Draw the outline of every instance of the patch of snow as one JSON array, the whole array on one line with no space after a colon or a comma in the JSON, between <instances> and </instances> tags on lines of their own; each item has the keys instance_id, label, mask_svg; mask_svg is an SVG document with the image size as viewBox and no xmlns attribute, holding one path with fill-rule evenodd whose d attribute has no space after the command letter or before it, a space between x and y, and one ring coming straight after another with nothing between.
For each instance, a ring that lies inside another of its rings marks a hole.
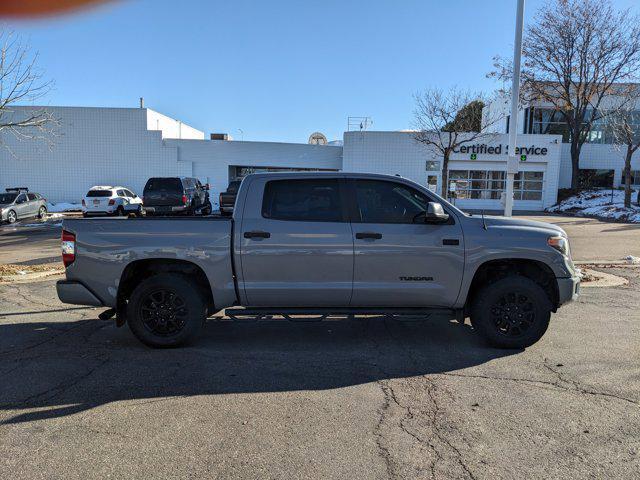
<instances>
[{"instance_id":1,"label":"patch of snow","mask_svg":"<svg viewBox=\"0 0 640 480\"><path fill-rule=\"evenodd\" d=\"M624 208L624 190L613 190L613 200L611 190L587 190L566 199L554 206L546 209L547 212L556 213L569 213L578 216L590 216L607 219L613 219L636 223L640 223L640 207L633 202L630 208ZM632 193L632 203L636 198L637 192Z\"/></svg>"},{"instance_id":2,"label":"patch of snow","mask_svg":"<svg viewBox=\"0 0 640 480\"><path fill-rule=\"evenodd\" d=\"M64 218L64 214L62 213L50 213L47 218L53 219L58 218Z\"/></svg>"},{"instance_id":3,"label":"patch of snow","mask_svg":"<svg viewBox=\"0 0 640 480\"><path fill-rule=\"evenodd\" d=\"M57 203L48 203L47 206L48 211L52 213L59 213L69 211L79 211L83 208L81 204L65 202L59 202Z\"/></svg>"},{"instance_id":4,"label":"patch of snow","mask_svg":"<svg viewBox=\"0 0 640 480\"><path fill-rule=\"evenodd\" d=\"M636 257L631 255L629 255L624 258L624 260L629 264L640 264L640 257Z\"/></svg>"}]
</instances>

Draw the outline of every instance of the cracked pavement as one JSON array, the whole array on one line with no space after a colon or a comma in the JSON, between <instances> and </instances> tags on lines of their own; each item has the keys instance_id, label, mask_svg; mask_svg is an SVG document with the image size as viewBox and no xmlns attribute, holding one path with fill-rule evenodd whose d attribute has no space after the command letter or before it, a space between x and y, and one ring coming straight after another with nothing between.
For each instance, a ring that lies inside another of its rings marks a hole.
<instances>
[{"instance_id":1,"label":"cracked pavement","mask_svg":"<svg viewBox=\"0 0 640 480\"><path fill-rule=\"evenodd\" d=\"M249 323L211 320L195 347L171 350L151 350L138 343L127 330L96 319L100 309L75 307L58 303L53 280L0 286L0 477L13 479L162 478L438 478L465 479L586 478L639 478L640 472L640 268L619 268L606 271L629 278L629 286L584 289L580 300L559 310L542 341L523 352L488 349L469 327L437 319L422 321L371 317L315 323L290 323L278 320Z\"/></svg>"}]
</instances>

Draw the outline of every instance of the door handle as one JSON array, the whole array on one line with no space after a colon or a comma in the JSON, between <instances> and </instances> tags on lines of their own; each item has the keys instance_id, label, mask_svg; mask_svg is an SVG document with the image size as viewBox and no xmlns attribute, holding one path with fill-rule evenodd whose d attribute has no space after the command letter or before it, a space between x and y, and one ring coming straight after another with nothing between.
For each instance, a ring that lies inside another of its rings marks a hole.
<instances>
[{"instance_id":1,"label":"door handle","mask_svg":"<svg viewBox=\"0 0 640 480\"><path fill-rule=\"evenodd\" d=\"M380 239L382 238L382 234L378 233L370 232L360 232L356 233L356 239Z\"/></svg>"},{"instance_id":2,"label":"door handle","mask_svg":"<svg viewBox=\"0 0 640 480\"><path fill-rule=\"evenodd\" d=\"M443 239L442 242L443 245L459 245L459 239Z\"/></svg>"},{"instance_id":3,"label":"door handle","mask_svg":"<svg viewBox=\"0 0 640 480\"><path fill-rule=\"evenodd\" d=\"M255 238L270 238L270 234L269 232L259 231L250 231L248 232L244 232L244 238L250 239Z\"/></svg>"}]
</instances>

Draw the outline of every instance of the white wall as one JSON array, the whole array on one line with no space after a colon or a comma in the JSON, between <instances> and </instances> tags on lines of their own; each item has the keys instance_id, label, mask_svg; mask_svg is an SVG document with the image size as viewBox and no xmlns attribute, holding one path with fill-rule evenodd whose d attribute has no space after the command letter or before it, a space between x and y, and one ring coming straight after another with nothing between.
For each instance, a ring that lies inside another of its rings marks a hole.
<instances>
[{"instance_id":1,"label":"white wall","mask_svg":"<svg viewBox=\"0 0 640 480\"><path fill-rule=\"evenodd\" d=\"M579 168L588 169L614 169L614 182L617 187L621 184L622 174L626 152L626 147L618 151L613 145L599 144L584 144L581 151ZM570 149L570 144L564 143L562 146L562 158L560 170L560 188L570 188L572 171ZM632 170L640 170L640 151L636 151L632 158Z\"/></svg>"},{"instance_id":2,"label":"white wall","mask_svg":"<svg viewBox=\"0 0 640 480\"><path fill-rule=\"evenodd\" d=\"M140 195L148 178L154 176L196 176L212 184L212 200L217 199L217 193L227 188L229 165L332 169L341 169L342 148L337 146L256 142L216 141L197 139L170 139L176 133L177 121L147 109L131 108L48 107L61 123L51 149L45 142L33 140L18 140L4 131L0 139L8 148L0 147L0 189L15 186L26 186L53 202L64 201L79 202L91 186L109 184L127 186ZM16 115L25 115L30 108L19 107ZM158 120L152 131L148 129L154 118Z\"/></svg>"},{"instance_id":3,"label":"white wall","mask_svg":"<svg viewBox=\"0 0 640 480\"><path fill-rule=\"evenodd\" d=\"M147 118L147 130L158 130L162 132L162 138L167 139L199 139L201 140L205 138L204 132L196 129L180 121L167 116L153 110L146 108Z\"/></svg>"},{"instance_id":4,"label":"white wall","mask_svg":"<svg viewBox=\"0 0 640 480\"><path fill-rule=\"evenodd\" d=\"M12 186L27 186L33 191L41 193L50 201L68 201L79 202L92 185L116 184L127 186L140 195L149 176L156 175L167 176L190 175L192 170L190 163L178 162L176 148L163 144L161 131L147 131L146 109L135 108L51 107L47 107L61 123L50 149L45 142L27 139L18 140L4 130L1 139L5 146L0 146L0 189ZM17 115L26 114L30 107L17 107Z\"/></svg>"},{"instance_id":5,"label":"white wall","mask_svg":"<svg viewBox=\"0 0 640 480\"><path fill-rule=\"evenodd\" d=\"M223 141L215 140L201 141L191 140L166 140L165 145L177 148L178 154L178 160L193 163L193 175L211 184L211 199L216 199L219 192L226 190L229 180L229 166L252 166L298 168L310 168L340 170L342 162L342 147L336 146L329 146L268 142Z\"/></svg>"}]
</instances>

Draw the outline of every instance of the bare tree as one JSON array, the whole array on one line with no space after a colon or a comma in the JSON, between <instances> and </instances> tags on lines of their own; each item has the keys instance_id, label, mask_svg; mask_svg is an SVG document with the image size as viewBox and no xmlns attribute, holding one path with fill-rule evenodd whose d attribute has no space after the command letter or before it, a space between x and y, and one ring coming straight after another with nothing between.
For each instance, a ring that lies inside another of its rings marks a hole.
<instances>
[{"instance_id":1,"label":"bare tree","mask_svg":"<svg viewBox=\"0 0 640 480\"><path fill-rule=\"evenodd\" d=\"M628 10L617 11L613 9L610 0L553 0L542 7L537 13L533 24L527 28L523 42L522 93L524 102L537 101L546 104L560 115L567 127L572 161L572 189L578 189L579 159L582 146L589 138L589 133L596 122L608 114L607 101L613 95L620 94L624 97L630 82L636 80L640 69L640 19ZM512 66L509 60L496 57L494 61L495 70L489 75L506 80L511 77Z\"/></svg>"},{"instance_id":2,"label":"bare tree","mask_svg":"<svg viewBox=\"0 0 640 480\"><path fill-rule=\"evenodd\" d=\"M28 46L17 36L11 32L0 30L0 142L6 146L5 135L10 134L20 140L29 139L40 139L51 143L58 121L45 107L36 107L15 111L14 106L31 104L45 95L50 91L52 83L44 79L42 73L36 66L37 54L32 54Z\"/></svg>"},{"instance_id":3,"label":"bare tree","mask_svg":"<svg viewBox=\"0 0 640 480\"><path fill-rule=\"evenodd\" d=\"M501 118L493 118L487 114L483 115L484 97L480 94L475 94L455 88L445 92L436 88L432 88L415 95L414 125L416 129L414 139L432 150L432 152L442 157L441 195L446 199L448 186L448 168L451 154L461 146L474 143L484 138L495 136L491 129Z\"/></svg>"},{"instance_id":4,"label":"bare tree","mask_svg":"<svg viewBox=\"0 0 640 480\"><path fill-rule=\"evenodd\" d=\"M628 97L620 101L621 105L607 116L607 131L611 134L615 148L624 152L624 161L623 174L625 179L624 184L624 206L628 208L631 207L631 163L633 154L640 148L640 111L637 110L637 106L640 101L640 87L636 85L636 88L629 91ZM638 194L638 203L640 206L640 191Z\"/></svg>"}]
</instances>

